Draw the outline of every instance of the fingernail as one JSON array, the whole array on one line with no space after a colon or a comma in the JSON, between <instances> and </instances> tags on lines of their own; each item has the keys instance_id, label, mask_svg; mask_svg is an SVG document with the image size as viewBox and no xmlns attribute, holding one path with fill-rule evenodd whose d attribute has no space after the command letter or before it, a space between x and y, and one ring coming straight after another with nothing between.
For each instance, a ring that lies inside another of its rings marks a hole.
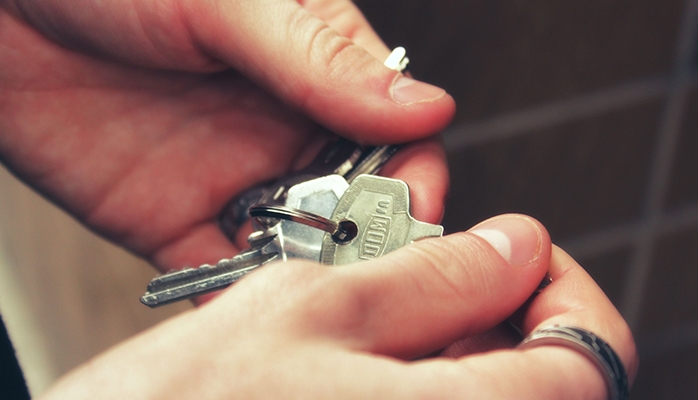
<instances>
[{"instance_id":1,"label":"fingernail","mask_svg":"<svg viewBox=\"0 0 698 400\"><path fill-rule=\"evenodd\" d=\"M534 260L539 255L541 246L541 231L533 220L524 216L510 215L496 217L485 221L472 228L469 232L478 236L486 241L507 261L514 266L522 266L527 264Z\"/></svg>"},{"instance_id":2,"label":"fingernail","mask_svg":"<svg viewBox=\"0 0 698 400\"><path fill-rule=\"evenodd\" d=\"M391 95L394 101L405 105L436 100L446 94L445 90L438 87L403 76L399 76L393 83L391 90Z\"/></svg>"}]
</instances>

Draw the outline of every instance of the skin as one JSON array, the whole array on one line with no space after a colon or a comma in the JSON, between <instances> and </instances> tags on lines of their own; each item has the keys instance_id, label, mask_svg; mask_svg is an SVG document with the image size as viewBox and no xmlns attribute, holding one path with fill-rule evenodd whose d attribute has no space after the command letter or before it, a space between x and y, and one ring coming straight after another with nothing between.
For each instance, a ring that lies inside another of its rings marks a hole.
<instances>
[{"instance_id":1,"label":"skin","mask_svg":"<svg viewBox=\"0 0 698 400\"><path fill-rule=\"evenodd\" d=\"M109 2L96 7L93 2L4 2L0 19L0 61L2 97L0 101L0 158L12 171L91 228L149 260L163 270L210 262L239 252L218 230L213 220L226 202L244 189L297 168L304 150L327 138L307 116L362 143L404 142L431 136L449 122L454 110L453 100L439 88L436 98L410 104L400 104L391 99L391 84L400 76L351 40L369 43L365 46L383 57L388 52L350 2L308 2L305 8L292 1L258 2ZM399 157L389 170L392 175L413 185L415 216L434 223L440 218L448 181L442 149L432 141L409 151L413 157ZM275 69L264 66L289 65L288 59L304 61L293 68ZM340 31L335 31L313 14L325 15ZM263 48L258 40L284 40ZM255 16L271 15L263 26ZM278 33L266 28L285 25ZM289 51L275 52L285 43Z\"/></svg>"},{"instance_id":2,"label":"skin","mask_svg":"<svg viewBox=\"0 0 698 400\"><path fill-rule=\"evenodd\" d=\"M583 269L560 249L553 247L542 225L526 216L499 216L498 220L525 218L535 228L520 236L514 247L529 246L531 260L513 265L473 231L421 241L375 260L339 268L326 268L307 262L272 263L251 274L207 304L175 318L128 341L88 363L61 380L45 399L118 398L148 399L155 398L350 398L605 399L607 389L599 371L579 353L563 347L547 346L526 350L504 349L446 357L419 358L458 340L490 329L515 311L531 294L547 269L554 281L522 310L524 335L537 327L560 323L591 329L609 342L629 368L630 379L634 378L637 363L632 337L621 317Z\"/></svg>"},{"instance_id":3,"label":"skin","mask_svg":"<svg viewBox=\"0 0 698 400\"><path fill-rule=\"evenodd\" d=\"M316 123L363 144L411 142L383 171L410 184L414 217L429 222L439 222L449 181L442 148L433 135L446 126L454 114L454 100L439 88L414 84L381 64L389 52L351 2L339 0L290 1L113 0L109 1L3 0L0 9L0 160L15 174L92 229L165 270L214 262L241 250L222 236L214 220L226 202L244 189L301 167L329 136ZM591 330L607 340L618 352L633 379L637 363L633 339L623 319L581 267L553 245L541 224L524 216L503 216L478 226L508 226L512 247L531 256L514 263L475 230L413 244L377 260L343 268L326 268L307 262L272 263L254 272L211 301L134 338L82 366L55 385L45 398L286 397L393 397L603 399L606 393L603 378L590 362L572 350L548 346L523 351L506 349L501 341L488 342L481 354L458 341L492 331L516 311L524 334L553 323L565 323ZM555 281L532 301L530 297L547 270ZM443 350L453 358L424 356Z\"/></svg>"}]
</instances>

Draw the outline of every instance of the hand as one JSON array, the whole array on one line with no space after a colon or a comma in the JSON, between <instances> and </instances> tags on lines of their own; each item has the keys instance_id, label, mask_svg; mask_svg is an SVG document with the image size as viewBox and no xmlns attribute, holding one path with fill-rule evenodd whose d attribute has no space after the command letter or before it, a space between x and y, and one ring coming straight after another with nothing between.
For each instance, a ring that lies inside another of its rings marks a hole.
<instances>
[{"instance_id":1,"label":"hand","mask_svg":"<svg viewBox=\"0 0 698 400\"><path fill-rule=\"evenodd\" d=\"M90 362L61 380L45 398L210 398L457 398L516 399L605 399L606 387L599 370L582 355L565 347L545 346L526 350L504 349L454 358L441 357L414 359L441 349L459 338L480 334L499 324L526 303L547 271L554 281L522 309L524 335L539 327L560 323L591 330L610 343L622 359L632 382L638 361L629 328L605 296L579 265L561 250L552 246L546 230L537 222L525 216L509 215L488 220L467 232L414 243L373 261L329 269L309 262L270 263L247 276L212 301L135 338Z\"/></svg>"},{"instance_id":2,"label":"hand","mask_svg":"<svg viewBox=\"0 0 698 400\"><path fill-rule=\"evenodd\" d=\"M257 1L140 0L103 2L46 0L30 1L17 0L0 2L0 154L0 158L13 172L96 231L155 263L162 270L198 265L234 255L239 251L223 237L213 221L226 202L242 190L298 167L326 138L311 120L362 143L404 142L429 137L447 125L454 111L453 101L443 90L408 79L381 65L388 51L350 0L306 1L303 5L291 0ZM442 148L431 140L405 150L385 171L411 184L415 217L431 222L439 220L448 181Z\"/></svg>"}]
</instances>

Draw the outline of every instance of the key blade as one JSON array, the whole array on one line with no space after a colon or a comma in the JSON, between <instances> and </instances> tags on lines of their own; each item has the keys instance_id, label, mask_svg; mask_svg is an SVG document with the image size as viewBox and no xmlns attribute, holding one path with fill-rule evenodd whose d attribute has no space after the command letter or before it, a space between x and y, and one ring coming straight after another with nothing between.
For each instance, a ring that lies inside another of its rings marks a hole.
<instances>
[{"instance_id":1,"label":"key blade","mask_svg":"<svg viewBox=\"0 0 698 400\"><path fill-rule=\"evenodd\" d=\"M444 228L440 225L436 225L416 220L413 219L410 224L409 232L406 237L407 241L412 242L427 238L443 236Z\"/></svg>"},{"instance_id":2,"label":"key blade","mask_svg":"<svg viewBox=\"0 0 698 400\"><path fill-rule=\"evenodd\" d=\"M386 146L381 146L366 148L362 154L362 157L359 159L354 167L344 175L345 179L350 183L357 177L364 174L377 174L383 166L399 149L401 145L384 145Z\"/></svg>"},{"instance_id":3,"label":"key blade","mask_svg":"<svg viewBox=\"0 0 698 400\"><path fill-rule=\"evenodd\" d=\"M268 253L262 253L258 251L247 251L231 259L222 260L214 266L210 265L203 265L197 269L189 268L164 274L155 278L149 283L146 293L141 297L140 301L147 306L153 308L222 289L234 283L245 275L259 267L278 258L278 253L274 252Z\"/></svg>"}]
</instances>

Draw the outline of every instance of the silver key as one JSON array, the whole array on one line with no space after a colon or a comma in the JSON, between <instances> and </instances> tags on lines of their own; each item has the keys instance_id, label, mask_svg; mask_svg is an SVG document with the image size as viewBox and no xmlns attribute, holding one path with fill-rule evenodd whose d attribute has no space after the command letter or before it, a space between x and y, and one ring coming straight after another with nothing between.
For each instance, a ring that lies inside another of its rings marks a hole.
<instances>
[{"instance_id":1,"label":"silver key","mask_svg":"<svg viewBox=\"0 0 698 400\"><path fill-rule=\"evenodd\" d=\"M286 261L290 258L298 258L319 261L322 242L324 232L314 227L294 221L290 218L277 219L257 218L257 230L267 230L273 228L276 235L272 243L268 245L271 250L279 253L281 259ZM324 218L330 218L340 199L349 186L345 179L339 175L329 175L297 184L290 188L285 201L281 206L287 209L297 210ZM265 204L267 208L276 204ZM251 216L255 216L252 211Z\"/></svg>"},{"instance_id":2,"label":"silver key","mask_svg":"<svg viewBox=\"0 0 698 400\"><path fill-rule=\"evenodd\" d=\"M156 307L225 288L256 268L278 258L278 253L267 248L274 239L274 233L258 231L254 233L248 238L251 248L242 252L231 259L223 259L214 266L205 264L196 269L190 268L170 272L155 278L149 283L146 293L140 299L142 303L150 307Z\"/></svg>"},{"instance_id":3,"label":"silver key","mask_svg":"<svg viewBox=\"0 0 698 400\"><path fill-rule=\"evenodd\" d=\"M393 145L365 148L345 139L340 139L325 147L308 166L271 184L252 188L236 198L225 208L219 219L223 232L233 241L237 230L247 217L247 211L253 205L260 202L279 205L291 209L302 210L321 217L329 218L349 185L349 181L362 174L377 173L383 165L400 147ZM145 295L140 299L144 304L154 307L221 289L233 283L249 272L270 261L277 259L302 258L319 261L324 231L291 221L282 220L256 224L258 229L247 239L252 247L233 258L219 261L215 266L204 265L196 269L189 268L164 274L152 280ZM389 67L402 71L408 63L402 48L397 48L385 62Z\"/></svg>"},{"instance_id":4,"label":"silver key","mask_svg":"<svg viewBox=\"0 0 698 400\"><path fill-rule=\"evenodd\" d=\"M340 265L379 257L417 240L430 237L439 237L443 235L443 226L418 221L411 216L409 202L409 188L404 181L371 175L361 175L354 179L335 209L331 220L338 224L354 223L355 227L355 237L344 240L338 240L330 234L324 234L320 260L324 265Z\"/></svg>"},{"instance_id":5,"label":"silver key","mask_svg":"<svg viewBox=\"0 0 698 400\"><path fill-rule=\"evenodd\" d=\"M399 150L400 146L398 145L385 145L364 149L362 156L356 164L356 166L343 175L347 182L351 183L357 176L365 174L377 174L385 163Z\"/></svg>"},{"instance_id":6,"label":"silver key","mask_svg":"<svg viewBox=\"0 0 698 400\"><path fill-rule=\"evenodd\" d=\"M199 268L171 272L156 278L149 284L147 292L141 299L144 304L154 307L221 289L230 285L246 274L272 260L294 258L303 258L329 265L339 265L376 258L419 239L442 236L444 229L440 226L417 221L409 213L409 188L404 181L370 175L360 175L346 188L347 183L337 174L302 183L289 190L289 204L297 207L255 206L252 211L253 216L274 218L280 222L270 224L269 228L257 231L247 238L252 248L229 260L223 259L215 266L205 265ZM337 202L329 218L297 208L302 207L328 215L327 210L320 210L326 203L333 204ZM254 214L257 208L267 213Z\"/></svg>"},{"instance_id":7,"label":"silver key","mask_svg":"<svg viewBox=\"0 0 698 400\"><path fill-rule=\"evenodd\" d=\"M223 259L214 266L204 265L196 269L189 268L179 271L173 271L157 277L150 282L141 302L151 307L156 307L225 288L255 269L273 260L287 260L291 258L303 258L318 261L321 249L323 231L288 220L282 219L268 222L249 237L248 241L251 247L232 259ZM338 175L329 175L295 185L289 189L286 203L297 209L306 209L314 215L320 214L329 218L343 194L349 186L345 179Z\"/></svg>"}]
</instances>

